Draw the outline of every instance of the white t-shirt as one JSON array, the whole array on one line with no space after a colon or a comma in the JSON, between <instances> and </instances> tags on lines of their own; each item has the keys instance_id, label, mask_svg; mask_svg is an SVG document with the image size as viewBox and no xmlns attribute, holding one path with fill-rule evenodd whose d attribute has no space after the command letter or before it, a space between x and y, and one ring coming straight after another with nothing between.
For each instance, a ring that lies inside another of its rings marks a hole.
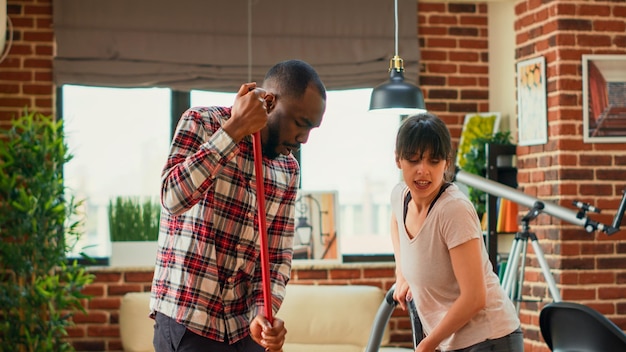
<instances>
[{"instance_id":1,"label":"white t-shirt","mask_svg":"<svg viewBox=\"0 0 626 352\"><path fill-rule=\"evenodd\" d=\"M426 335L440 322L461 293L452 268L449 250L472 239L482 238L482 231L474 207L464 194L453 184L445 190L434 204L427 216L420 232L412 239L408 236L404 223L404 201L409 189L403 182L394 187L391 196L392 209L397 221L400 247L400 269L408 283ZM454 350L464 348L489 339L499 338L509 334L519 327L520 323L515 307L502 288L489 260L485 245L481 254L487 294L485 307L464 326L449 337L443 340L439 347L442 350Z\"/></svg>"}]
</instances>

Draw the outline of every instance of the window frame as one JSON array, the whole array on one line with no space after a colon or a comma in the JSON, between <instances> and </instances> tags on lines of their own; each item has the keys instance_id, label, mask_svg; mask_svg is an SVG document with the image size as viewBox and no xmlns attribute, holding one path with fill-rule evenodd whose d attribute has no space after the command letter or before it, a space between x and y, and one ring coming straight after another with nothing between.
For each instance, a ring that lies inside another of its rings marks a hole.
<instances>
[{"instance_id":1,"label":"window frame","mask_svg":"<svg viewBox=\"0 0 626 352\"><path fill-rule=\"evenodd\" d=\"M170 139L173 138L176 127L182 115L191 105L191 91L172 90L170 96L171 101L170 104ZM345 254L341 253L341 263L354 263L377 262L393 262L394 258L393 253L355 253ZM89 258L84 258L68 256L68 260L78 260L85 265L101 266L109 264L109 257L105 256L97 256ZM56 87L56 109L61 120L65 117L62 114L64 106L63 86ZM296 151L294 155L302 167L306 167L302 163L301 151Z\"/></svg>"}]
</instances>

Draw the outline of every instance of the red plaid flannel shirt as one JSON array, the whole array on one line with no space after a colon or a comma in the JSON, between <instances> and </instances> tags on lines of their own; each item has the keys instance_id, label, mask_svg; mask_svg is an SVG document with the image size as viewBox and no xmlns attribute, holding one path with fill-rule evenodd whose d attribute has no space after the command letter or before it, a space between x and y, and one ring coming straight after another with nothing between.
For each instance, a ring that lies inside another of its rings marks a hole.
<instances>
[{"instance_id":1,"label":"red plaid flannel shirt","mask_svg":"<svg viewBox=\"0 0 626 352\"><path fill-rule=\"evenodd\" d=\"M152 287L151 309L171 317L191 330L213 340L235 342L249 334L249 323L256 314L263 311L263 303L253 146L251 135L236 144L220 126L230 117L230 108L221 107L191 108L184 113L178 125L162 175L161 203L162 208L157 260ZM263 158L265 201L273 311L276 313L284 297L286 284L290 276L294 227L293 220L294 205L299 179L299 166L294 156L280 156L274 160Z\"/></svg>"}]
</instances>

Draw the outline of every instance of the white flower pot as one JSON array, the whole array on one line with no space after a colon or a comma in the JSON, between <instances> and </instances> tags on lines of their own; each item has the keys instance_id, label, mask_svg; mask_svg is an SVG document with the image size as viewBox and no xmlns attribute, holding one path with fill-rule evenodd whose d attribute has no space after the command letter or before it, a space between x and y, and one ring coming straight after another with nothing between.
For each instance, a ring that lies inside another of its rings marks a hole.
<instances>
[{"instance_id":1,"label":"white flower pot","mask_svg":"<svg viewBox=\"0 0 626 352\"><path fill-rule=\"evenodd\" d=\"M109 265L113 267L144 267L148 266L153 267L156 261L156 256L158 245L157 241L122 241L120 242L111 242L111 254L109 260Z\"/></svg>"}]
</instances>

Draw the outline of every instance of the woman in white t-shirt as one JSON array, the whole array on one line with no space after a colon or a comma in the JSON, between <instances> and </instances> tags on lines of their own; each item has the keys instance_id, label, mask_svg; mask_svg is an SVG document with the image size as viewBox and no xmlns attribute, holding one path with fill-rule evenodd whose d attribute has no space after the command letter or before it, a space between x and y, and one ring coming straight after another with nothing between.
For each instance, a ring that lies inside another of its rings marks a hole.
<instances>
[{"instance_id":1,"label":"woman in white t-shirt","mask_svg":"<svg viewBox=\"0 0 626 352\"><path fill-rule=\"evenodd\" d=\"M493 271L483 240L479 219L473 206L466 196L445 176L452 159L452 148L449 130L442 120L431 114L425 113L409 117L403 122L397 134L396 145L396 164L402 171L404 182L397 185L391 193L392 213L391 235L396 263L396 286L393 298L406 310L406 299L414 301L425 335L417 347L416 352L449 351L479 352L484 351L523 352L523 336L515 307L501 287L498 278Z\"/></svg>"}]
</instances>

